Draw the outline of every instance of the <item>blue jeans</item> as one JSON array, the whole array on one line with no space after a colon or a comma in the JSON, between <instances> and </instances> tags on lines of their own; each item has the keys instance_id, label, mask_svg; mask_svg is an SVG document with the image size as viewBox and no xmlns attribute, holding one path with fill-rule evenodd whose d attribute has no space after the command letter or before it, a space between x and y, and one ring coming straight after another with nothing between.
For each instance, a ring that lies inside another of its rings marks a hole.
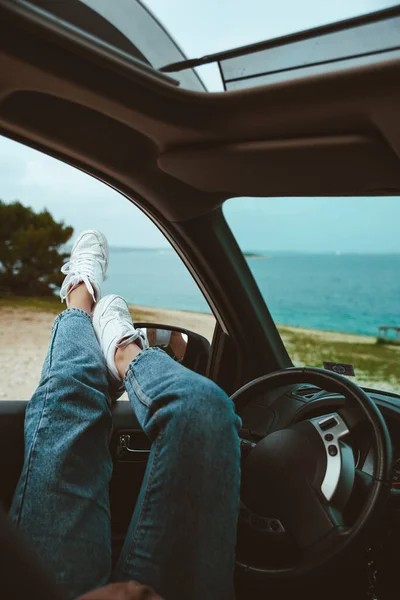
<instances>
[{"instance_id":1,"label":"blue jeans","mask_svg":"<svg viewBox=\"0 0 400 600\"><path fill-rule=\"evenodd\" d=\"M237 432L240 421L228 396L211 381L184 368L159 349L144 350L134 359L126 373L125 384L132 407L141 426L152 442L146 473L118 563L111 573L111 535L108 485L113 470L109 448L112 420L106 365L88 314L78 309L68 309L56 318L39 386L27 406L25 422L25 461L11 509L12 519L31 541L38 554L53 573L65 596L71 599L113 581L135 580L150 585L166 600L229 600L234 596L233 585L234 554L239 496L239 441Z\"/></svg>"}]
</instances>

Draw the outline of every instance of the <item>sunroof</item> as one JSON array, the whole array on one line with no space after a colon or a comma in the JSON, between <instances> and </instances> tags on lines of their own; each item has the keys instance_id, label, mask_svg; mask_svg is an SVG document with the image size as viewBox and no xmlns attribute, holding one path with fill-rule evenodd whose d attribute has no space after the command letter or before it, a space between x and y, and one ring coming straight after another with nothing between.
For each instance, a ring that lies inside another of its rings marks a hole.
<instances>
[{"instance_id":1,"label":"sunroof","mask_svg":"<svg viewBox=\"0 0 400 600\"><path fill-rule=\"evenodd\" d=\"M195 68L212 63L217 63L225 90L236 90L345 67L385 59L386 55L400 50L400 6L344 21L238 48L188 60L172 36L148 8L156 8L179 42L184 39L189 56L195 48L223 47L223 39L241 42L245 39L253 40L277 30L274 26L262 19L255 25L257 14L267 14L265 0L239 0L229 6L229 10L210 0L182 4L160 0L14 0L15 4L36 6L77 30L82 36L89 35L103 44L113 47L113 51L123 52L130 62L137 61L159 71L172 74L174 80L163 78L190 90L205 91L205 87ZM307 26L312 18L314 23L341 13L338 8L328 10L321 5L310 12L310 2L305 0L300 12L298 0L292 0L292 11L287 11L288 0L282 0L273 12L281 15L279 31L289 31L299 21ZM239 4L243 19L237 22Z\"/></svg>"},{"instance_id":2,"label":"sunroof","mask_svg":"<svg viewBox=\"0 0 400 600\"><path fill-rule=\"evenodd\" d=\"M18 4L23 5L30 4L57 18L59 22L63 22L87 34L135 59L152 67L158 69L167 62L183 61L187 58L171 36L149 10L138 0L13 0ZM199 91L205 91L204 85L194 70L190 70L182 73L176 77L179 84L188 89Z\"/></svg>"},{"instance_id":3,"label":"sunroof","mask_svg":"<svg viewBox=\"0 0 400 600\"><path fill-rule=\"evenodd\" d=\"M337 68L338 63L350 63L353 67L356 60L359 65L363 62L370 62L371 57L400 49L400 17L392 14L388 17L374 22L359 22L354 26L338 29L323 28L322 34L317 29L303 39L299 36L292 36L266 44L263 50L235 57L220 61L220 66L226 89L237 89L282 80L294 75L303 77L310 74L316 73L316 69L325 72L330 68Z\"/></svg>"},{"instance_id":4,"label":"sunroof","mask_svg":"<svg viewBox=\"0 0 400 600\"><path fill-rule=\"evenodd\" d=\"M330 25L321 27L232 50L211 55L198 59L192 59L178 64L165 66L162 70L168 73L177 73L182 69L193 68L214 62L218 63L225 90L236 90L293 78L306 76L340 68L353 67L360 64L383 60L393 56L400 57L400 5L392 8Z\"/></svg>"}]
</instances>

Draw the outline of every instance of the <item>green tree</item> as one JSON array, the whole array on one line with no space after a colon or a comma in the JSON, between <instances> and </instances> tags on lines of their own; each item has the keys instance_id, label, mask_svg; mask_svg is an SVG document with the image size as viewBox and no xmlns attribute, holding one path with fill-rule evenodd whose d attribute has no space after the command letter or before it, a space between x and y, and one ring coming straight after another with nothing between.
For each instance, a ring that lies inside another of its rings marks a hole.
<instances>
[{"instance_id":1,"label":"green tree","mask_svg":"<svg viewBox=\"0 0 400 600\"><path fill-rule=\"evenodd\" d=\"M70 239L74 228L66 226L61 222L56 222L47 210L37 213L18 202L7 204L0 200L0 294L10 293L23 296L35 296L52 295L57 287L61 285L63 278L60 269L67 254L60 252L60 247Z\"/></svg>"}]
</instances>

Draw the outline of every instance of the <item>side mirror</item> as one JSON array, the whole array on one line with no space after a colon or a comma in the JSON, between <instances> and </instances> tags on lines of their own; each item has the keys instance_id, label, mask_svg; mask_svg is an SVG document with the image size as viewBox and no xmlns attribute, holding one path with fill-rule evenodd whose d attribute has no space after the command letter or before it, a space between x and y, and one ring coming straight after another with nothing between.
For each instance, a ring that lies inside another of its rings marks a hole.
<instances>
[{"instance_id":1,"label":"side mirror","mask_svg":"<svg viewBox=\"0 0 400 600\"><path fill-rule=\"evenodd\" d=\"M210 354L210 343L206 338L189 330L178 327L158 324L136 322L133 327L145 330L150 347L160 347L176 360L186 367L200 374L205 375Z\"/></svg>"}]
</instances>

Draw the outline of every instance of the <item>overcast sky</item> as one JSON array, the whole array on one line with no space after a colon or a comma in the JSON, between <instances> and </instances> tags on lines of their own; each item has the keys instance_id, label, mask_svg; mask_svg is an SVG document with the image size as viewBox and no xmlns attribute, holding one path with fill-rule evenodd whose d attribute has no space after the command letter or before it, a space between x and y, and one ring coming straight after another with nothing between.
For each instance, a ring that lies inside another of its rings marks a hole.
<instances>
[{"instance_id":1,"label":"overcast sky","mask_svg":"<svg viewBox=\"0 0 400 600\"><path fill-rule=\"evenodd\" d=\"M271 200L259 199L230 200L226 206L226 215L241 245L247 249L361 252L400 252L400 237L398 231L400 220L400 198L378 200L369 198L352 200L300 199ZM85 228L99 228L106 233L111 244L120 246L159 247L167 245L163 237L147 218L124 198L103 184L84 174L49 157L0 136L0 199L10 202L16 199L36 209L47 208L56 218L74 226L76 233ZM196 57L301 30L390 6L397 3L378 0L220 0L145 0L147 4L172 34L189 57ZM199 72L211 92L221 90L220 78L214 67L203 67Z\"/></svg>"}]
</instances>

